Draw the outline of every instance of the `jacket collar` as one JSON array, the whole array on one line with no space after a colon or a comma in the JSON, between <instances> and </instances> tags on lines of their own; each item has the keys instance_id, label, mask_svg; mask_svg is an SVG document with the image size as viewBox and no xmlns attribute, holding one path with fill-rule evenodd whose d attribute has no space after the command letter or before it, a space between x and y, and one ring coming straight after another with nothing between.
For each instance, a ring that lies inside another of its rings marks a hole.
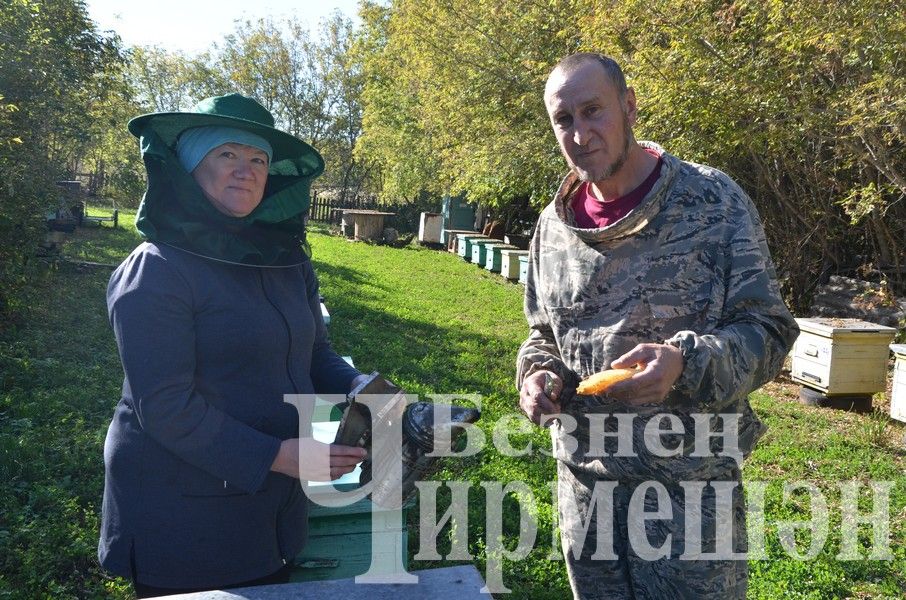
<instances>
[{"instance_id":1,"label":"jacket collar","mask_svg":"<svg viewBox=\"0 0 906 600\"><path fill-rule=\"evenodd\" d=\"M587 242L592 243L614 240L635 234L644 229L648 224L664 207L668 200L668 192L679 170L681 161L653 142L639 141L640 146L657 150L661 155L663 162L661 173L653 188L636 208L620 220L606 227L593 229L576 228L574 215L570 205L574 195L583 183L572 170L562 181L553 201L556 216L563 225L577 236Z\"/></svg>"}]
</instances>

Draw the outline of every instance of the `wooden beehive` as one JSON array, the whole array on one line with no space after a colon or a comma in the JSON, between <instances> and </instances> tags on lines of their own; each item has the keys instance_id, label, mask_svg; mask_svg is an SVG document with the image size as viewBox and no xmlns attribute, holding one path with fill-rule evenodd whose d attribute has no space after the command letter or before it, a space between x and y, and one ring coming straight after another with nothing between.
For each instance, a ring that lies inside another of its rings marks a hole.
<instances>
[{"instance_id":1,"label":"wooden beehive","mask_svg":"<svg viewBox=\"0 0 906 600\"><path fill-rule=\"evenodd\" d=\"M489 239L487 236L480 234L460 234L457 236L458 240L458 255L470 263L472 259L472 247L475 240Z\"/></svg>"},{"instance_id":2,"label":"wooden beehive","mask_svg":"<svg viewBox=\"0 0 906 600\"><path fill-rule=\"evenodd\" d=\"M507 243L500 243L498 244L490 244L486 246L487 248L485 259L483 265L485 269L494 272L501 272L502 264L502 251L517 248Z\"/></svg>"},{"instance_id":3,"label":"wooden beehive","mask_svg":"<svg viewBox=\"0 0 906 600\"><path fill-rule=\"evenodd\" d=\"M890 348L894 353L895 358L890 413L892 418L906 423L906 344L891 344Z\"/></svg>"},{"instance_id":4,"label":"wooden beehive","mask_svg":"<svg viewBox=\"0 0 906 600\"><path fill-rule=\"evenodd\" d=\"M458 248L457 244L458 240L458 234L476 234L478 233L472 230L450 229L444 229L442 243L446 244L447 250L454 253L458 253Z\"/></svg>"},{"instance_id":5,"label":"wooden beehive","mask_svg":"<svg viewBox=\"0 0 906 600\"><path fill-rule=\"evenodd\" d=\"M483 268L487 252L488 246L493 245L499 245L504 243L502 241L492 238L487 238L481 239L472 240L472 251L471 262Z\"/></svg>"},{"instance_id":6,"label":"wooden beehive","mask_svg":"<svg viewBox=\"0 0 906 600\"><path fill-rule=\"evenodd\" d=\"M376 565L375 574L392 574L399 565L408 566L406 515L409 507L404 507L401 512L380 508L366 498L342 507L322 506L315 501L320 494L331 494L331 486L321 482L309 482L309 493L312 500L309 506L309 539L294 561L296 567L291 576L291 581L307 581L349 578L368 572L374 558ZM339 422L313 422L313 438L326 443L333 442ZM333 482L338 489L348 491L357 487L360 470L359 466L354 471ZM372 535L377 539L377 555L372 554Z\"/></svg>"},{"instance_id":7,"label":"wooden beehive","mask_svg":"<svg viewBox=\"0 0 906 600\"><path fill-rule=\"evenodd\" d=\"M488 260L492 255L493 248L502 246L504 247L508 246L503 241L491 238L493 239L477 241L473 246L472 262L480 267L485 268Z\"/></svg>"},{"instance_id":8,"label":"wooden beehive","mask_svg":"<svg viewBox=\"0 0 906 600\"><path fill-rule=\"evenodd\" d=\"M525 284L527 279L528 269L528 254L519 257L519 283Z\"/></svg>"},{"instance_id":9,"label":"wooden beehive","mask_svg":"<svg viewBox=\"0 0 906 600\"><path fill-rule=\"evenodd\" d=\"M897 331L893 328L854 319L815 317L796 319L801 331L792 351L792 379L806 386L820 391L826 395L842 395L871 394L886 390L886 374L888 347Z\"/></svg>"},{"instance_id":10,"label":"wooden beehive","mask_svg":"<svg viewBox=\"0 0 906 600\"><path fill-rule=\"evenodd\" d=\"M524 250L511 250L505 249L501 251L501 274L506 278L510 280L518 280L520 275L520 262L519 260L521 256L527 256L528 252Z\"/></svg>"}]
</instances>

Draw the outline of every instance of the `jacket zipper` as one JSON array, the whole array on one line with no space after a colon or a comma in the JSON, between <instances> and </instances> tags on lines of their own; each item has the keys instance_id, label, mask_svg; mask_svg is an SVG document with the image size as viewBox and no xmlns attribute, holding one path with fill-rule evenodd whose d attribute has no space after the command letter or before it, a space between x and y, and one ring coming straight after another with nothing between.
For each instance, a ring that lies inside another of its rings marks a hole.
<instances>
[{"instance_id":1,"label":"jacket zipper","mask_svg":"<svg viewBox=\"0 0 906 600\"><path fill-rule=\"evenodd\" d=\"M263 272L258 270L259 280L264 297L282 319L287 333L288 344L285 362L285 366L287 374L293 388L294 393L299 393L299 388L293 376L291 367L292 345L292 333L290 325L287 318L277 305L268 294L264 281ZM288 559L280 542L279 532L276 536L277 550L283 565L287 565Z\"/></svg>"},{"instance_id":2,"label":"jacket zipper","mask_svg":"<svg viewBox=\"0 0 906 600\"><path fill-rule=\"evenodd\" d=\"M288 377L293 387L293 393L299 393L299 387L293 376L291 367L292 345L292 332L288 321L285 315L267 293L266 287L264 281L263 274L259 269L259 280L263 294L267 301L280 316L284 324L287 333L288 341L288 347L285 362L285 366Z\"/></svg>"}]
</instances>

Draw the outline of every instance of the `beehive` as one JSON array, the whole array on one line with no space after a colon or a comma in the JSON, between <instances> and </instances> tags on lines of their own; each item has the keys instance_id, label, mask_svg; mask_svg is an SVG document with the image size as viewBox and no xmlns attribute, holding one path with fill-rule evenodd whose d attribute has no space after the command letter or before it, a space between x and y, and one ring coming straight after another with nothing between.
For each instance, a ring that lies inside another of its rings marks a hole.
<instances>
[{"instance_id":1,"label":"beehive","mask_svg":"<svg viewBox=\"0 0 906 600\"><path fill-rule=\"evenodd\" d=\"M472 250L473 242L476 240L488 239L487 236L480 234L457 234L458 255L468 262L471 262L472 256Z\"/></svg>"},{"instance_id":2,"label":"beehive","mask_svg":"<svg viewBox=\"0 0 906 600\"><path fill-rule=\"evenodd\" d=\"M502 264L502 251L517 248L507 243L501 243L499 244L490 244L486 246L487 249L485 259L483 265L485 269L494 272L501 272Z\"/></svg>"},{"instance_id":3,"label":"beehive","mask_svg":"<svg viewBox=\"0 0 906 600\"><path fill-rule=\"evenodd\" d=\"M524 250L509 250L505 249L501 251L501 274L506 278L510 280L518 280L520 275L520 262L519 260L521 256L527 256L528 252Z\"/></svg>"},{"instance_id":4,"label":"beehive","mask_svg":"<svg viewBox=\"0 0 906 600\"><path fill-rule=\"evenodd\" d=\"M815 317L796 319L801 331L792 351L792 379L806 386L820 391L826 395L871 394L886 390L886 370L889 345L897 331L893 328L854 319L846 319Z\"/></svg>"},{"instance_id":5,"label":"beehive","mask_svg":"<svg viewBox=\"0 0 906 600\"><path fill-rule=\"evenodd\" d=\"M323 506L312 500L309 506L309 539L294 561L296 567L291 576L291 581L307 581L348 578L366 573L374 560L376 564L373 574L392 574L399 565L408 566L406 515L409 507L404 507L401 512L380 508L365 498L347 506L337 507ZM314 422L312 436L323 443L333 442L339 422ZM359 466L354 471L332 482L338 489L346 491L357 488L360 470ZM309 496L315 501L320 494L331 494L330 485L319 482L309 482ZM374 534L376 541L377 555L372 555L372 538Z\"/></svg>"},{"instance_id":6,"label":"beehive","mask_svg":"<svg viewBox=\"0 0 906 600\"><path fill-rule=\"evenodd\" d=\"M892 418L901 421L906 422L906 344L891 344L890 349L894 352L895 360L892 387L892 392L890 412Z\"/></svg>"},{"instance_id":7,"label":"beehive","mask_svg":"<svg viewBox=\"0 0 906 600\"><path fill-rule=\"evenodd\" d=\"M519 283L525 284L527 279L528 269L528 254L519 257Z\"/></svg>"},{"instance_id":8,"label":"beehive","mask_svg":"<svg viewBox=\"0 0 906 600\"><path fill-rule=\"evenodd\" d=\"M505 246L506 244L500 240L490 238L485 240L474 240L472 248L472 258L471 262L482 268L485 267L486 260L491 248L498 246Z\"/></svg>"}]
</instances>

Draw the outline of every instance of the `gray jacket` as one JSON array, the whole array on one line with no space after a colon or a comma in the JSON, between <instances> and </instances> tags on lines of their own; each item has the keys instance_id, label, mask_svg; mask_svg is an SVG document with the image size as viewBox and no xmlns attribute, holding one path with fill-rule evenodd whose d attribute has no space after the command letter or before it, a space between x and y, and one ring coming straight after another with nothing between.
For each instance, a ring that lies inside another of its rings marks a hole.
<instances>
[{"instance_id":1,"label":"gray jacket","mask_svg":"<svg viewBox=\"0 0 906 600\"><path fill-rule=\"evenodd\" d=\"M282 400L285 393L345 393L357 372L332 350L320 314L318 284L310 262L283 268L241 266L205 258L162 244L143 243L113 273L108 288L107 303L125 374L121 398L108 431L104 451L106 472L99 553L101 564L110 571L158 587L218 586L258 578L277 570L303 547L307 532L307 502L298 481L269 471L281 441L301 435L296 409Z\"/></svg>"},{"instance_id":2,"label":"gray jacket","mask_svg":"<svg viewBox=\"0 0 906 600\"><path fill-rule=\"evenodd\" d=\"M679 416L685 427L684 447L690 448L694 440L692 413L735 413L741 415L739 450L746 455L765 429L749 405L747 395L777 375L799 331L781 297L758 214L751 200L728 176L713 168L684 162L665 152L661 176L637 209L613 225L598 229L576 229L569 202L580 183L572 173L564 180L553 202L541 214L531 243L524 309L531 331L517 358L517 388L526 376L542 368L557 372L573 390L579 379L609 367L611 362L641 342L666 342L682 349L685 362L684 372L663 405L632 407L606 399L579 396L564 402L563 411L579 418L578 448L574 451L555 443L558 458L609 477L624 478L653 477L694 478L731 469L732 459L661 458L639 451L637 459L587 458L588 437L586 413L635 413L636 442L642 439L646 416L665 411ZM555 442L567 433L555 426Z\"/></svg>"}]
</instances>

